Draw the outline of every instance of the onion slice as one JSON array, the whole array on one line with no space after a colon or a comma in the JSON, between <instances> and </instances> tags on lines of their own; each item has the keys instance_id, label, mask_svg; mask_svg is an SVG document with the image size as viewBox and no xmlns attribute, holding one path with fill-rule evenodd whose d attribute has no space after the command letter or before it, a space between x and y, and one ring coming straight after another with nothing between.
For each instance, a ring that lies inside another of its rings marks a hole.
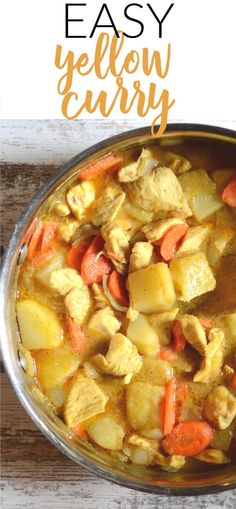
<instances>
[{"instance_id":1,"label":"onion slice","mask_svg":"<svg viewBox=\"0 0 236 509\"><path fill-rule=\"evenodd\" d=\"M121 312L125 312L129 309L128 308L121 305L118 302L112 295L107 285L108 278L109 276L104 274L102 283L103 285L103 290L105 295L111 304L114 309Z\"/></svg>"}]
</instances>

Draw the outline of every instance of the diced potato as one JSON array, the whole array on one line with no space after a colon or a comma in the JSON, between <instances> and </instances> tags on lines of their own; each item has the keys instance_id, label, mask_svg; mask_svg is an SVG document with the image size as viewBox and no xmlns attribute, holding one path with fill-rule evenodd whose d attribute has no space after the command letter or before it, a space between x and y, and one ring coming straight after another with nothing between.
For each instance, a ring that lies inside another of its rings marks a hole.
<instances>
[{"instance_id":1,"label":"diced potato","mask_svg":"<svg viewBox=\"0 0 236 509\"><path fill-rule=\"evenodd\" d=\"M65 387L61 386L56 386L54 387L53 387L47 391L47 395L55 407L60 408L64 404L66 396L66 392Z\"/></svg>"},{"instance_id":2,"label":"diced potato","mask_svg":"<svg viewBox=\"0 0 236 509\"><path fill-rule=\"evenodd\" d=\"M231 313L224 316L223 319L224 322L229 330L230 334L234 337L236 337L236 311L235 313Z\"/></svg>"},{"instance_id":3,"label":"diced potato","mask_svg":"<svg viewBox=\"0 0 236 509\"><path fill-rule=\"evenodd\" d=\"M223 255L228 243L232 240L235 235L235 231L229 227L216 227L212 232L208 246L207 251L207 257L209 262L211 266L215 266L219 262L222 255Z\"/></svg>"},{"instance_id":4,"label":"diced potato","mask_svg":"<svg viewBox=\"0 0 236 509\"><path fill-rule=\"evenodd\" d=\"M149 323L147 318L141 314L139 314L136 320L129 323L127 331L127 337L135 344L138 349L139 353L149 356L156 356L159 350L159 343L157 334L154 330Z\"/></svg>"},{"instance_id":5,"label":"diced potato","mask_svg":"<svg viewBox=\"0 0 236 509\"><path fill-rule=\"evenodd\" d=\"M200 247L202 243L206 240L210 233L211 227L210 225L206 225L202 226L196 226L189 228L189 229L182 243L178 249L177 252L177 256L181 255L188 253L193 253L199 250Z\"/></svg>"},{"instance_id":6,"label":"diced potato","mask_svg":"<svg viewBox=\"0 0 236 509\"><path fill-rule=\"evenodd\" d=\"M153 453L140 447L137 447L132 450L130 455L130 459L132 462L133 463L138 465L147 466L151 464L153 459Z\"/></svg>"},{"instance_id":7,"label":"diced potato","mask_svg":"<svg viewBox=\"0 0 236 509\"><path fill-rule=\"evenodd\" d=\"M55 312L48 307L32 299L25 299L17 302L17 314L22 342L24 347L29 350L46 349L53 349L59 346L63 338L63 331L59 321Z\"/></svg>"},{"instance_id":8,"label":"diced potato","mask_svg":"<svg viewBox=\"0 0 236 509\"><path fill-rule=\"evenodd\" d=\"M236 173L235 169L223 169L221 170L217 170L212 173L212 177L216 185L217 189L218 192L221 193L223 192L224 188L228 185L231 180L235 178Z\"/></svg>"},{"instance_id":9,"label":"diced potato","mask_svg":"<svg viewBox=\"0 0 236 509\"><path fill-rule=\"evenodd\" d=\"M213 290L217 284L204 253L200 252L198 253L171 260L170 265L170 272L172 276L177 298L187 302L196 297Z\"/></svg>"},{"instance_id":10,"label":"diced potato","mask_svg":"<svg viewBox=\"0 0 236 509\"><path fill-rule=\"evenodd\" d=\"M50 289L50 278L51 274L55 271L63 268L64 262L64 256L60 254L60 255L55 256L51 263L48 264L44 267L35 271L34 275L36 280L40 282L41 284Z\"/></svg>"},{"instance_id":11,"label":"diced potato","mask_svg":"<svg viewBox=\"0 0 236 509\"><path fill-rule=\"evenodd\" d=\"M156 331L160 342L160 344L164 346L169 344L171 340L172 334L172 329L173 323L178 313L179 309L179 308L175 307L173 310L167 311L162 313L154 314L149 318L151 324Z\"/></svg>"},{"instance_id":12,"label":"diced potato","mask_svg":"<svg viewBox=\"0 0 236 509\"><path fill-rule=\"evenodd\" d=\"M137 382L133 382L128 386L126 403L127 415L129 421L133 429L140 429L150 427L160 427L160 415L158 411L158 407L163 396L164 392L164 388L159 386L153 386L149 383Z\"/></svg>"},{"instance_id":13,"label":"diced potato","mask_svg":"<svg viewBox=\"0 0 236 509\"><path fill-rule=\"evenodd\" d=\"M154 313L168 310L172 307L176 300L174 288L169 269L165 263L157 263L143 269L141 269L130 274L128 278L128 287L130 294L132 308L143 313Z\"/></svg>"},{"instance_id":14,"label":"diced potato","mask_svg":"<svg viewBox=\"0 0 236 509\"><path fill-rule=\"evenodd\" d=\"M190 171L179 176L178 179L180 183L184 193L195 216L200 223L212 215L223 206L223 203L216 191L216 187L214 183L208 175L205 170L193 170L195 171Z\"/></svg>"},{"instance_id":15,"label":"diced potato","mask_svg":"<svg viewBox=\"0 0 236 509\"><path fill-rule=\"evenodd\" d=\"M41 351L36 353L35 358L37 369L37 375L40 385L47 391L53 388L63 385L67 378L71 376L77 369L79 365L80 361L78 355L71 350L68 345L63 345L65 346L59 348L52 351Z\"/></svg>"},{"instance_id":16,"label":"diced potato","mask_svg":"<svg viewBox=\"0 0 236 509\"><path fill-rule=\"evenodd\" d=\"M228 428L224 429L226 430L215 430L213 441L211 442L211 446L214 448L222 450L223 452L227 452L230 448L231 442L232 442L233 434L232 429Z\"/></svg>"},{"instance_id":17,"label":"diced potato","mask_svg":"<svg viewBox=\"0 0 236 509\"><path fill-rule=\"evenodd\" d=\"M116 333L120 328L120 322L116 317L112 309L108 306L102 309L101 309L94 314L89 321L88 328L93 332L101 339L108 339Z\"/></svg>"},{"instance_id":18,"label":"diced potato","mask_svg":"<svg viewBox=\"0 0 236 509\"><path fill-rule=\"evenodd\" d=\"M86 426L86 430L93 441L102 447L109 450L121 450L123 445L123 441L125 433L121 425L116 422L110 417L105 415L102 415L95 418L92 423Z\"/></svg>"},{"instance_id":19,"label":"diced potato","mask_svg":"<svg viewBox=\"0 0 236 509\"><path fill-rule=\"evenodd\" d=\"M201 461L208 463L217 464L223 464L228 463L231 461L230 460L221 450L217 449L210 448L197 455L196 458Z\"/></svg>"},{"instance_id":20,"label":"diced potato","mask_svg":"<svg viewBox=\"0 0 236 509\"><path fill-rule=\"evenodd\" d=\"M169 362L159 359L152 358L148 358L144 357L143 360L143 364L139 372L135 377L135 381L136 380L143 382L147 382L153 385L163 386L167 381L173 377L173 368Z\"/></svg>"}]
</instances>

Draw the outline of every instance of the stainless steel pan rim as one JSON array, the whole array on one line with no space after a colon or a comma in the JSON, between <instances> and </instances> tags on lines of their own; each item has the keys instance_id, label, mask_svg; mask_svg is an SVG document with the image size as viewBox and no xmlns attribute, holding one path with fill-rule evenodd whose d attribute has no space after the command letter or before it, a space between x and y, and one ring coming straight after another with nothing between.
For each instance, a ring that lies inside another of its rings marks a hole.
<instances>
[{"instance_id":1,"label":"stainless steel pan rim","mask_svg":"<svg viewBox=\"0 0 236 509\"><path fill-rule=\"evenodd\" d=\"M34 196L16 224L6 249L1 272L0 295L1 347L5 366L17 396L23 406L35 424L51 442L72 460L96 474L119 485L149 493L167 495L180 495L185 496L210 494L236 488L236 480L228 482L224 480L224 476L216 483L201 484L197 486L190 486L186 487L180 484L174 486L156 485L130 479L121 471L117 473L112 472L94 460L90 460L85 454L74 451L65 438L53 428L52 423L47 415L43 415L33 404L32 397L20 377L13 360L12 352L10 348L11 342L15 341L11 334L8 325L8 304L10 300L9 289L13 272L16 272L17 261L23 233L32 220L36 211L53 191L60 184L75 171L75 166L104 152L109 148L110 150L117 149L125 144L141 142L142 138L151 138L150 127L145 127L123 133L103 141L84 151L70 160L50 179L46 182ZM198 124L189 124L181 123L169 125L163 137L172 136L195 137L217 139L236 143L236 131L213 126Z\"/></svg>"}]
</instances>

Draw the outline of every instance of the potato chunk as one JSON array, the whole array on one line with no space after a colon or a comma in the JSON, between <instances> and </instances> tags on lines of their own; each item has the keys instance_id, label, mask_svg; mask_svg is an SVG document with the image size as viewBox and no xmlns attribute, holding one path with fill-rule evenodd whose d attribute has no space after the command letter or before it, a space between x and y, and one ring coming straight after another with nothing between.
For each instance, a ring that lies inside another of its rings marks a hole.
<instances>
[{"instance_id":1,"label":"potato chunk","mask_svg":"<svg viewBox=\"0 0 236 509\"><path fill-rule=\"evenodd\" d=\"M223 207L223 203L216 191L216 187L214 183L208 175L205 170L195 170L183 174L178 177L180 183L184 193L193 212L193 213L198 221L201 222L208 218L221 208Z\"/></svg>"},{"instance_id":2,"label":"potato chunk","mask_svg":"<svg viewBox=\"0 0 236 509\"><path fill-rule=\"evenodd\" d=\"M139 314L135 321L130 322L127 331L127 336L136 346L141 354L143 354L152 357L156 356L159 350L159 343L157 334L149 323L147 318L141 314Z\"/></svg>"},{"instance_id":3,"label":"potato chunk","mask_svg":"<svg viewBox=\"0 0 236 509\"><path fill-rule=\"evenodd\" d=\"M138 382L133 382L128 386L127 391L126 405L127 415L129 421L133 429L152 428L160 426L160 415L158 411L158 406L164 393L164 387L154 386L148 383Z\"/></svg>"},{"instance_id":4,"label":"potato chunk","mask_svg":"<svg viewBox=\"0 0 236 509\"><path fill-rule=\"evenodd\" d=\"M128 278L128 288L130 293L131 303L131 307L136 310L145 313L152 313L166 311L172 307L176 300L174 288L169 269L165 263L157 263L143 269L141 269L130 274Z\"/></svg>"},{"instance_id":5,"label":"potato chunk","mask_svg":"<svg viewBox=\"0 0 236 509\"><path fill-rule=\"evenodd\" d=\"M79 366L80 361L78 355L72 351L68 345L64 345L64 346L51 351L44 350L36 353L35 358L37 369L37 375L40 385L47 391L55 387L59 387L63 385L67 378L74 374Z\"/></svg>"},{"instance_id":6,"label":"potato chunk","mask_svg":"<svg viewBox=\"0 0 236 509\"><path fill-rule=\"evenodd\" d=\"M181 255L188 253L193 253L199 250L200 247L202 243L206 240L209 235L211 230L211 226L205 225L207 226L196 226L189 228L189 229L181 245L180 246L177 251L177 256Z\"/></svg>"},{"instance_id":7,"label":"potato chunk","mask_svg":"<svg viewBox=\"0 0 236 509\"><path fill-rule=\"evenodd\" d=\"M48 307L32 299L25 299L17 302L17 314L19 325L22 342L24 347L29 350L44 349L53 349L60 345L63 338L63 331L56 314Z\"/></svg>"},{"instance_id":8,"label":"potato chunk","mask_svg":"<svg viewBox=\"0 0 236 509\"><path fill-rule=\"evenodd\" d=\"M50 278L52 273L57 270L63 268L64 260L64 256L62 255L58 255L53 258L52 262L41 268L35 271L34 276L36 280L40 282L40 284L41 284L47 288L51 289L50 282Z\"/></svg>"},{"instance_id":9,"label":"potato chunk","mask_svg":"<svg viewBox=\"0 0 236 509\"><path fill-rule=\"evenodd\" d=\"M228 389L222 385L215 388L207 397L205 401L204 407L204 411L207 419L212 422L215 427L222 430L226 429L231 423L236 415L236 397L232 396Z\"/></svg>"},{"instance_id":10,"label":"potato chunk","mask_svg":"<svg viewBox=\"0 0 236 509\"><path fill-rule=\"evenodd\" d=\"M120 327L120 323L116 317L112 309L108 306L96 312L89 321L88 328L95 332L97 336L103 339L108 339L112 336L118 331Z\"/></svg>"},{"instance_id":11,"label":"potato chunk","mask_svg":"<svg viewBox=\"0 0 236 509\"><path fill-rule=\"evenodd\" d=\"M78 424L104 411L107 402L107 398L92 378L88 378L81 373L78 374L73 381L66 401L64 407L64 415L66 423L69 427L74 428Z\"/></svg>"},{"instance_id":12,"label":"potato chunk","mask_svg":"<svg viewBox=\"0 0 236 509\"><path fill-rule=\"evenodd\" d=\"M123 441L125 433L121 425L116 422L110 417L105 415L102 415L95 418L92 423L85 427L89 435L95 443L104 448L110 450L121 450L123 445Z\"/></svg>"},{"instance_id":13,"label":"potato chunk","mask_svg":"<svg viewBox=\"0 0 236 509\"><path fill-rule=\"evenodd\" d=\"M216 281L204 253L198 253L171 260L170 265L170 271L172 276L175 289L178 299L188 302L192 299L214 289L216 285Z\"/></svg>"},{"instance_id":14,"label":"potato chunk","mask_svg":"<svg viewBox=\"0 0 236 509\"><path fill-rule=\"evenodd\" d=\"M228 456L222 451L218 449L215 449L211 448L204 451L196 456L197 459L204 462L208 463L217 464L225 464L230 462L230 460Z\"/></svg>"}]
</instances>

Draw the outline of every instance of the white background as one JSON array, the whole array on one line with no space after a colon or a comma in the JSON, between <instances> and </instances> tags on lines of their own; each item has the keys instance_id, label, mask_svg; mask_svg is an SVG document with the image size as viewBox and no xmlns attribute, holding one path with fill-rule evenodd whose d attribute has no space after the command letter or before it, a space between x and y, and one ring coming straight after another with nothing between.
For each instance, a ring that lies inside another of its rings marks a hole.
<instances>
[{"instance_id":1,"label":"white background","mask_svg":"<svg viewBox=\"0 0 236 509\"><path fill-rule=\"evenodd\" d=\"M143 36L137 39L126 39L124 55L131 49L141 49L145 46L165 52L168 43L172 43L172 55L169 75L166 80L156 80L161 94L163 86L170 91L170 98L177 101L169 113L169 120L179 119L201 121L228 121L236 119L236 68L235 61L236 39L235 21L236 17L236 0L173 0L174 6L163 26L163 40L158 40L158 26L143 0L134 0L143 5L142 14L145 30ZM65 56L67 50L72 49L77 56L85 50L92 56L97 36L90 39L65 39L65 0L3 0L1 8L1 70L1 109L0 114L2 119L58 119L63 118L61 111L61 98L57 92L57 83L62 73L54 65L56 43L63 46ZM112 75L103 83L92 75L88 78L81 78L73 83L73 90L79 92L82 99L88 86L94 90L94 94L102 88L114 93L115 81ZM85 21L80 26L83 33L89 35L103 2L99 0L81 0L88 6L80 9ZM131 22L124 22L123 9L132 0L106 0L118 29L132 30ZM169 0L148 0L160 18L171 3ZM116 108L110 118L136 118L137 114L135 108L125 117ZM99 112L89 115L84 112L80 118L101 118ZM132 87L133 76L124 77L124 82ZM134 76L143 82L144 77L141 71ZM147 119L151 120L154 115L152 111ZM132 12L139 14L140 9L136 8ZM148 77L144 83L148 86Z\"/></svg>"}]
</instances>

